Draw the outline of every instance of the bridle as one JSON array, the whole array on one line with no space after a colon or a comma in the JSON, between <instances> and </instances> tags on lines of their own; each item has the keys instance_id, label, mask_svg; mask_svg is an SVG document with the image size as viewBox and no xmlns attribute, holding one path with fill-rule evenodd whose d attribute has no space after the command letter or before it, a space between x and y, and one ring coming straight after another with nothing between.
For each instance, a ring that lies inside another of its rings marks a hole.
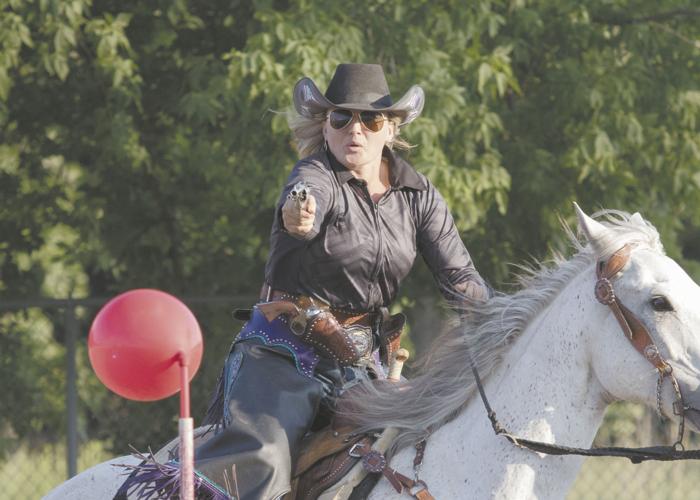
<instances>
[{"instance_id":1,"label":"bridle","mask_svg":"<svg viewBox=\"0 0 700 500\"><path fill-rule=\"evenodd\" d=\"M685 412L688 408L683 404L683 400L679 385L674 375L672 366L662 357L659 350L644 324L627 308L623 305L615 295L611 280L623 269L629 260L631 251L631 246L627 244L613 254L608 261L598 261L596 268L597 280L595 287L595 297L601 304L606 305L612 310L626 337L639 353L650 363L655 367L658 373L657 386L657 411L662 417L662 403L661 396L663 381L669 377L675 396L673 405L674 414L680 417L677 439L672 447L683 450L683 440L685 424Z\"/></svg>"},{"instance_id":2,"label":"bridle","mask_svg":"<svg viewBox=\"0 0 700 500\"><path fill-rule=\"evenodd\" d=\"M476 384L495 433L503 436L516 446L547 454L559 455L609 456L626 457L636 464L648 460L679 460L700 458L700 450L685 450L682 443L685 425L685 410L690 408L684 405L681 392L672 367L663 357L644 324L636 317L632 311L625 307L615 295L612 281L629 261L631 250L630 244L626 244L612 255L607 261L599 260L596 265L597 280L595 286L595 295L597 300L611 309L626 337L639 353L656 368L658 373L657 388L657 411L661 414L661 393L664 380L669 379L675 394L673 412L680 417L677 441L671 446L656 446L639 448L605 447L584 449L564 446L519 438L509 433L499 422L488 401L476 367L470 354L470 361Z\"/></svg>"}]
</instances>

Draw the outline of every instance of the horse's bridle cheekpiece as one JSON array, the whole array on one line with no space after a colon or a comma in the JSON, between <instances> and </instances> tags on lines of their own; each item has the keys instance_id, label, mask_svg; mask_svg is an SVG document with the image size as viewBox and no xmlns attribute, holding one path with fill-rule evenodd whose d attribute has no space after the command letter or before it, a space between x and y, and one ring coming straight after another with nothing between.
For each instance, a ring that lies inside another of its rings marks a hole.
<instances>
[{"instance_id":1,"label":"horse's bridle cheekpiece","mask_svg":"<svg viewBox=\"0 0 700 500\"><path fill-rule=\"evenodd\" d=\"M632 247L628 244L617 251L607 261L598 261L596 269L597 277L595 288L596 299L602 304L610 307L627 338L639 353L657 369L659 377L657 381L657 411L661 417L662 409L661 390L664 378L669 377L674 391L676 399L673 405L674 414L680 417L678 436L673 448L683 449L684 421L684 405L679 385L673 373L673 368L663 357L644 324L627 308L616 298L611 280L625 267L629 260Z\"/></svg>"},{"instance_id":2,"label":"horse's bridle cheekpiece","mask_svg":"<svg viewBox=\"0 0 700 500\"><path fill-rule=\"evenodd\" d=\"M615 456L629 458L634 464L649 460L660 460L664 461L692 459L700 459L700 450L685 450L682 443L684 434L685 420L684 412L688 409L684 404L681 392L672 367L662 356L648 330L632 311L625 307L616 296L612 282L629 262L632 247L628 243L612 255L607 261L599 260L596 265L597 280L594 289L596 299L611 309L626 337L639 353L658 370L657 391L657 410L661 416L662 404L662 385L665 378L669 378L675 394L673 413L680 417L677 441L671 446L656 446L639 448L605 447L585 449L523 439L512 435L498 422L496 415L489 403L475 365L472 358L471 363L476 385L485 407L495 433L503 436L516 446L551 455Z\"/></svg>"}]
</instances>

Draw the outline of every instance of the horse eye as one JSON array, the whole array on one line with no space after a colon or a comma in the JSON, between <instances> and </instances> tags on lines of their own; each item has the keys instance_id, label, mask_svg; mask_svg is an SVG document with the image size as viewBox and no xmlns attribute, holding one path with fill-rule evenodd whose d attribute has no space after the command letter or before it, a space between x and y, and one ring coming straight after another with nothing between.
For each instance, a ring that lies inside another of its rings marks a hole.
<instances>
[{"instance_id":1,"label":"horse eye","mask_svg":"<svg viewBox=\"0 0 700 500\"><path fill-rule=\"evenodd\" d=\"M667 299L666 297L662 296L653 296L650 302L652 307L655 311L663 312L666 311L673 311L673 307Z\"/></svg>"}]
</instances>

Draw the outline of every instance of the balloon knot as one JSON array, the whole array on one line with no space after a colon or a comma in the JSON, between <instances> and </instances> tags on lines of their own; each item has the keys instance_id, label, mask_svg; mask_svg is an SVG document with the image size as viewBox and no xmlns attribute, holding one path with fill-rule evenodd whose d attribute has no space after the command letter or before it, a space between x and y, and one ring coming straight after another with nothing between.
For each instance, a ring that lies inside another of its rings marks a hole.
<instances>
[{"instance_id":1,"label":"balloon knot","mask_svg":"<svg viewBox=\"0 0 700 500\"><path fill-rule=\"evenodd\" d=\"M187 366L187 358L184 352L180 350L180 352L179 350L175 356L176 363L177 362L181 367L183 366Z\"/></svg>"}]
</instances>

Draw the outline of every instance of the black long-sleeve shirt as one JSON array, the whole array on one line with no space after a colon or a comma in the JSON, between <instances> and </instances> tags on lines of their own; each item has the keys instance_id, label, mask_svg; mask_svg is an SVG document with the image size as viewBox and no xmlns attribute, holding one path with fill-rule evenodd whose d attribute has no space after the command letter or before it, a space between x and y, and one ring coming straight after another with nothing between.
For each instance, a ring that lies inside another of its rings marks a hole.
<instances>
[{"instance_id":1,"label":"black long-sleeve shirt","mask_svg":"<svg viewBox=\"0 0 700 500\"><path fill-rule=\"evenodd\" d=\"M395 299L401 282L409 272L418 252L422 255L445 297L452 301L466 293L486 297L489 290L476 270L455 226L447 205L435 187L402 158L385 149L384 154L389 162L390 187L376 203L372 201L364 181L356 178L328 152L320 152L299 161L291 173L277 205L276 217L272 227L270 253L266 267L266 281L273 289L312 296L338 308L356 311L369 311L389 304ZM303 180L317 201L313 230L301 239L285 232L281 217L281 208L293 186Z\"/></svg>"}]
</instances>

